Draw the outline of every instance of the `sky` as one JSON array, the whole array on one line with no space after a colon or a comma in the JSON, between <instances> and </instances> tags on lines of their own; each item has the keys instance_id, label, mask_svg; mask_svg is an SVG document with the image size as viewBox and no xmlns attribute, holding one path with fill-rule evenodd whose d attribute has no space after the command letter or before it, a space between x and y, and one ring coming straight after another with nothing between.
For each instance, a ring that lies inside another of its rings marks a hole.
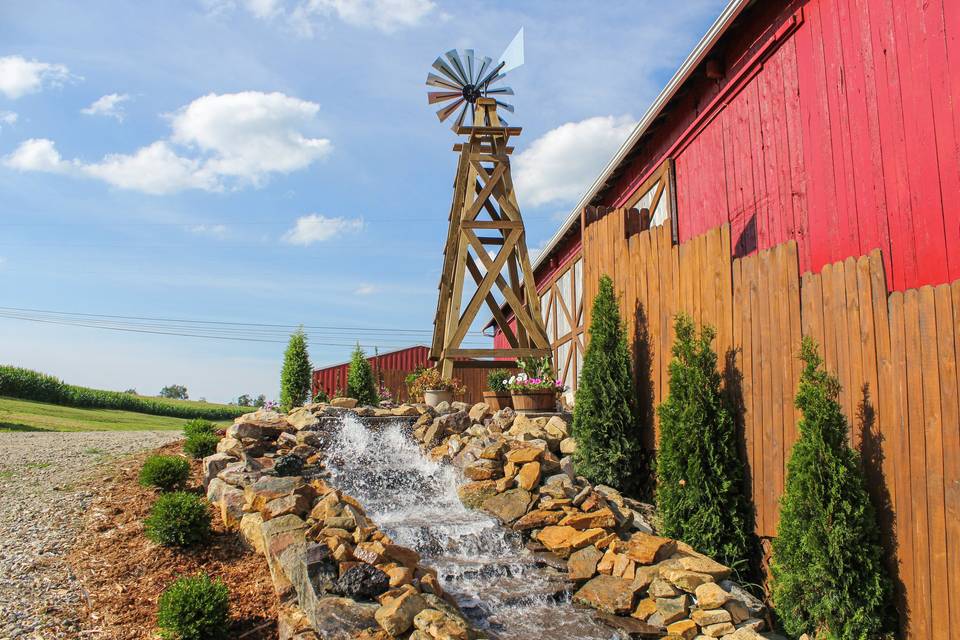
<instances>
[{"instance_id":1,"label":"sky","mask_svg":"<svg viewBox=\"0 0 960 640\"><path fill-rule=\"evenodd\" d=\"M224 402L246 393L276 398L286 337L297 324L307 327L314 366L343 362L358 340L370 354L429 342L456 161L454 134L427 103L424 81L435 57L454 47L497 58L521 26L525 33L525 63L505 79L516 92L510 124L523 127L513 160L514 179L533 254L550 238L723 7L723 0L682 0L663 10L662 2L446 2L442 0L208 0L156 2L5 0L0 6L0 362L44 371L76 384L155 395L166 384L184 384L192 397ZM486 347L491 341L475 332L468 344Z\"/></svg>"}]
</instances>

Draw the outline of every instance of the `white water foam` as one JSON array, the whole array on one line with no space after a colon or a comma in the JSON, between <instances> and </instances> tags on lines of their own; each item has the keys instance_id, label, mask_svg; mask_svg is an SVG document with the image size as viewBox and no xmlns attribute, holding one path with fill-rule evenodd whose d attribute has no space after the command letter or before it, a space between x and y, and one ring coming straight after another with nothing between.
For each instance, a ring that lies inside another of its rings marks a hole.
<instances>
[{"instance_id":1,"label":"white water foam","mask_svg":"<svg viewBox=\"0 0 960 640\"><path fill-rule=\"evenodd\" d=\"M522 639L614 640L623 636L596 620L591 610L572 606L563 574L544 565L523 547L521 538L484 513L464 508L457 495L457 486L466 481L456 468L427 459L399 423L377 430L368 429L358 418L347 416L341 422L329 445L327 464L333 485L359 500L369 515L396 543L417 550L426 564L436 569L445 590L455 597L472 622L494 637Z\"/></svg>"}]
</instances>

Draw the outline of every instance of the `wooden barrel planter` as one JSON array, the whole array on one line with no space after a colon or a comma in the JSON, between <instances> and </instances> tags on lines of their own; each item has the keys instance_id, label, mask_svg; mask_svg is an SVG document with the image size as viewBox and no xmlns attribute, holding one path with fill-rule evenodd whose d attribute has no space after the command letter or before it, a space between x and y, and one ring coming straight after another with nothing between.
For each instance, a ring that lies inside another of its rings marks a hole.
<instances>
[{"instance_id":1,"label":"wooden barrel planter","mask_svg":"<svg viewBox=\"0 0 960 640\"><path fill-rule=\"evenodd\" d=\"M555 390L551 389L533 390L521 392L514 391L511 395L514 410L520 413L545 412L551 412L556 410L557 394Z\"/></svg>"},{"instance_id":2,"label":"wooden barrel planter","mask_svg":"<svg viewBox=\"0 0 960 640\"><path fill-rule=\"evenodd\" d=\"M513 407L511 392L482 391L483 401L489 406L491 411L497 411L501 409Z\"/></svg>"}]
</instances>

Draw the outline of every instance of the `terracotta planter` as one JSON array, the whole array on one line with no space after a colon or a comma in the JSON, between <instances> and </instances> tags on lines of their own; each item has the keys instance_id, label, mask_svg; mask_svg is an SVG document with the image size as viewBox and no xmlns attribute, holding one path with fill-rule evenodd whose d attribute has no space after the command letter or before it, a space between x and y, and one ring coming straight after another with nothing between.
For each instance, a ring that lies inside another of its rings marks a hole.
<instances>
[{"instance_id":1,"label":"terracotta planter","mask_svg":"<svg viewBox=\"0 0 960 640\"><path fill-rule=\"evenodd\" d=\"M556 410L557 394L554 390L546 389L548 390L541 390L522 392L511 392L513 406L514 410L520 413L541 412L551 412Z\"/></svg>"},{"instance_id":2,"label":"terracotta planter","mask_svg":"<svg viewBox=\"0 0 960 640\"><path fill-rule=\"evenodd\" d=\"M444 401L449 403L453 401L453 393L449 390L426 390L424 393L424 401L428 406L435 407Z\"/></svg>"},{"instance_id":3,"label":"terracotta planter","mask_svg":"<svg viewBox=\"0 0 960 640\"><path fill-rule=\"evenodd\" d=\"M483 402L490 406L491 411L495 411L509 407L512 408L512 397L509 391L500 392L490 391L482 391Z\"/></svg>"}]
</instances>

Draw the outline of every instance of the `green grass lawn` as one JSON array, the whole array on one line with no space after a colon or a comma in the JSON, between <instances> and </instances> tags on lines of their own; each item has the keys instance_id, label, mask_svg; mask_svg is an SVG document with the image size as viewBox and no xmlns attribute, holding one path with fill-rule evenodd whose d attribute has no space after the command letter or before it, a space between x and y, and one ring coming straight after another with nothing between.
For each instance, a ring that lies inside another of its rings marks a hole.
<instances>
[{"instance_id":1,"label":"green grass lawn","mask_svg":"<svg viewBox=\"0 0 960 640\"><path fill-rule=\"evenodd\" d=\"M0 397L0 432L29 431L96 431L119 430L133 431L138 430L178 430L188 421L184 419L117 410L76 408L31 401ZM217 423L225 427L228 422Z\"/></svg>"}]
</instances>

